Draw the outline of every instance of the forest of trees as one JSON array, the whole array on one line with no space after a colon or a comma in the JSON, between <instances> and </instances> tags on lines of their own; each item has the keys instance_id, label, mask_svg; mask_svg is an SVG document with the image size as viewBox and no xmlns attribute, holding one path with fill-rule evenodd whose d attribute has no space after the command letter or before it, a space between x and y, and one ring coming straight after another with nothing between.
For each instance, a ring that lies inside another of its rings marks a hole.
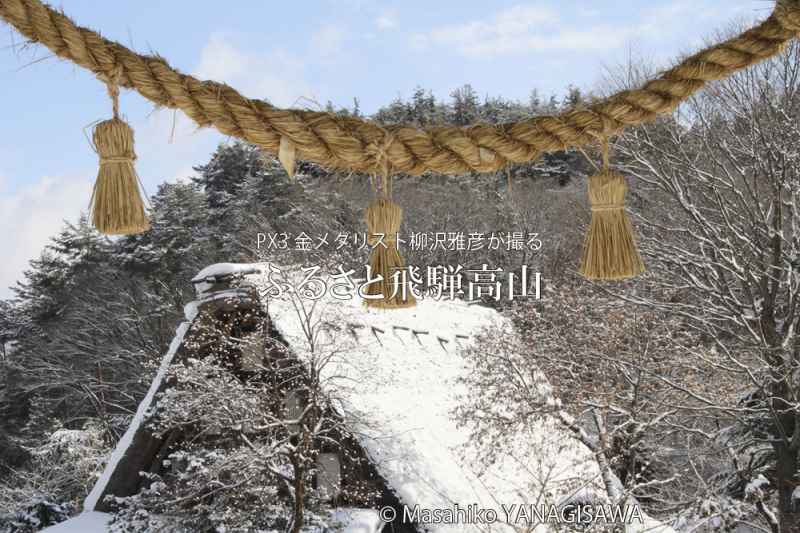
<instances>
[{"instance_id":1,"label":"forest of trees","mask_svg":"<svg viewBox=\"0 0 800 533\"><path fill-rule=\"evenodd\" d=\"M800 532L798 457L800 453L798 258L800 243L800 53L794 45L781 57L713 86L674 115L631 131L614 142L614 160L631 179L630 204L650 273L624 284L590 284L575 275L586 221L585 178L593 166L581 152L550 153L534 164L516 166L495 175L398 177L393 195L405 209L405 224L414 231L537 232L545 245L539 253L408 252L405 260L413 265L494 263L510 271L524 264L545 275L544 299L492 305L514 321L518 334L506 339L488 335L468 356L475 368L467 380L473 393L457 411L487 451L485 462L519 422L551 414L598 456L609 496L622 501L633 497L652 515L685 530ZM85 218L64 226L15 286L13 298L0 304L0 533L37 531L41 514L61 519L77 511L106 454L125 429L152 376L154 365L169 343L186 305L194 296L190 280L204 265L270 259L270 253L255 249L257 232L364 232L362 211L372 195L368 176L336 174L304 162L293 179L273 159L242 143L221 145L191 180L162 184L152 199L152 230L141 235L108 240L92 229ZM467 85L442 102L421 88L408 101L396 100L370 117L385 124L409 123L421 126L507 121L584 105L592 98L571 87L564 98L541 99L535 91L527 103L479 96ZM367 257L347 249L281 254L281 264L363 265ZM554 397L531 396L530 380L548 379ZM357 100L352 108L329 111L360 114Z\"/></svg>"}]
</instances>

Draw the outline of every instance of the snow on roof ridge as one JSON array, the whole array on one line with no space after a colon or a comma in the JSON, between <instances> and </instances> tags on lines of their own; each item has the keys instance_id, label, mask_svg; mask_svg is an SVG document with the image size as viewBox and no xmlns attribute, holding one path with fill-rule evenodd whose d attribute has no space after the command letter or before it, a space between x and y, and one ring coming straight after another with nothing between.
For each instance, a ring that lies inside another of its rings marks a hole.
<instances>
[{"instance_id":1,"label":"snow on roof ridge","mask_svg":"<svg viewBox=\"0 0 800 533\"><path fill-rule=\"evenodd\" d=\"M216 263L207 266L200 271L190 282L197 283L207 280L209 278L213 278L237 274L247 275L260 272L261 264L257 263Z\"/></svg>"},{"instance_id":2,"label":"snow on roof ridge","mask_svg":"<svg viewBox=\"0 0 800 533\"><path fill-rule=\"evenodd\" d=\"M143 423L146 415L174 357L191 323L197 315L197 306L190 303L184 308L186 321L182 322L179 326L167 352L163 357L157 373L151 384L145 397L140 403L132 421L125 432L116 445L101 475L84 501L84 511L94 511L100 498L105 491L109 481L119 462L124 456L133 440L134 436Z\"/></svg>"}]
</instances>

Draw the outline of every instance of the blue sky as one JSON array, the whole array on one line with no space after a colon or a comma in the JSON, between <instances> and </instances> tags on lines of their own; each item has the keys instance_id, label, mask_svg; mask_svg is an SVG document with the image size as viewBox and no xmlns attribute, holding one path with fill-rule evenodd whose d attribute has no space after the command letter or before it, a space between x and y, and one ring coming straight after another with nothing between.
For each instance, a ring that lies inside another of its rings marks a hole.
<instances>
[{"instance_id":1,"label":"blue sky","mask_svg":"<svg viewBox=\"0 0 800 533\"><path fill-rule=\"evenodd\" d=\"M736 21L767 17L772 3L766 0L492 0L406 0L397 2L372 0L259 1L151 0L100 2L93 0L61 0L58 5L73 19L139 51L159 53L184 72L229 83L249 96L266 98L280 106L314 107L328 101L348 107L356 96L367 113L399 96L406 98L419 85L442 97L468 82L481 94L526 100L534 87L543 95L560 94L570 84L586 89L596 88L606 69L625 63L631 55L663 66L678 54L695 50L710 34ZM0 252L0 298L10 296L9 287L67 218L73 221L87 206L98 164L83 132L87 125L111 114L104 86L85 71L53 57L39 46L21 48L22 37L0 22ZM192 174L191 166L205 162L217 144L227 140L210 130L197 130L185 115L157 109L136 94L124 92L120 108L136 131L139 175L151 194L162 181L181 179Z\"/></svg>"}]
</instances>

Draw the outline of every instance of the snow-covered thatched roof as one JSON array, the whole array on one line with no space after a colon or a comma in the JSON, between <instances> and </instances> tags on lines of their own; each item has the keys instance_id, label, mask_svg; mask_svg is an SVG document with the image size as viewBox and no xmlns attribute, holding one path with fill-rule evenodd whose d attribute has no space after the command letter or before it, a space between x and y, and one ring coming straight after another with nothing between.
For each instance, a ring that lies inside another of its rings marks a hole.
<instances>
[{"instance_id":1,"label":"snow-covered thatched roof","mask_svg":"<svg viewBox=\"0 0 800 533\"><path fill-rule=\"evenodd\" d=\"M84 515L71 520L94 521L93 528L78 528L87 532L104 531L103 514L90 513L140 424L189 325L198 314L198 306L215 298L216 281L233 275L242 276L262 291L262 300L274 325L300 360L326 359L321 378L344 419L378 471L405 507L429 510L477 507L494 510L502 523L511 505L562 504L581 493L601 499L606 498L599 470L591 451L554 420L541 420L530 424L500 450L494 463L487 465L475 461L477 451L469 433L453 411L467 390L460 379L470 369L463 352L475 343L477 334L511 327L499 313L487 308L456 301L421 300L414 308L392 310L368 309L359 298L340 300L328 295L316 300L301 299L295 294L267 295L269 266L265 264L246 265L216 265L205 270L198 279L198 301L186 305L186 322L182 324L131 427L121 440L86 503ZM430 524L426 527L432 532L517 531L499 522L491 526L463 524L451 525ZM627 530L669 533L673 530L648 519L645 525ZM315 334L313 351L308 340L310 330ZM534 531L547 531L547 526L539 525Z\"/></svg>"},{"instance_id":2,"label":"snow-covered thatched roof","mask_svg":"<svg viewBox=\"0 0 800 533\"><path fill-rule=\"evenodd\" d=\"M322 373L329 391L340 404L341 413L382 476L404 505L429 510L473 506L496 510L501 522L506 516L502 505L566 502L580 492L605 498L599 470L592 453L554 420L540 420L521 431L516 441L508 442L493 465L477 464L469 432L453 412L467 386L459 380L470 369L463 356L478 334L510 327L508 321L492 309L456 301L421 300L416 307L392 310L365 308L361 299L341 300L327 295L315 301L298 299L298 295L287 293L282 296L264 299L273 324L300 358L331 356ZM486 531L486 525L430 525L430 531ZM253 283L264 288L270 285L266 274L247 276ZM307 334L310 322L318 333L313 356ZM491 531L512 531L511 527L495 525Z\"/></svg>"}]
</instances>

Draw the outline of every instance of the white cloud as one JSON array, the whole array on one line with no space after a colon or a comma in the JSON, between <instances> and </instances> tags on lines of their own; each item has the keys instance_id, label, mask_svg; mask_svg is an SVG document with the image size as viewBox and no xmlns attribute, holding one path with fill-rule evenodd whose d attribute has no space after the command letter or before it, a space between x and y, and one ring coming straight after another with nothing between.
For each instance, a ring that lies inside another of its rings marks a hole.
<instances>
[{"instance_id":1,"label":"white cloud","mask_svg":"<svg viewBox=\"0 0 800 533\"><path fill-rule=\"evenodd\" d=\"M424 51L431 46L431 41L429 37L425 34L421 33L414 33L409 36L409 45L412 50L420 51Z\"/></svg>"},{"instance_id":2,"label":"white cloud","mask_svg":"<svg viewBox=\"0 0 800 533\"><path fill-rule=\"evenodd\" d=\"M179 181L195 173L191 167L206 161L219 142L225 138L213 128L199 129L194 122L181 112L164 109L158 109L148 115L146 119L133 124L136 134L137 169L149 195L155 194L157 184L165 181L172 182Z\"/></svg>"},{"instance_id":3,"label":"white cloud","mask_svg":"<svg viewBox=\"0 0 800 533\"><path fill-rule=\"evenodd\" d=\"M633 19L620 26L603 23L586 26L586 20L574 21L574 17L562 18L557 10L548 3L520 4L497 12L492 16L462 23L437 27L426 32L411 34L409 43L412 49L425 50L434 47L451 49L466 57L486 59L504 55L552 51L609 50L623 46L633 38L669 39L686 24L686 17L698 13L700 17L707 17L709 9L698 9L698 4L708 4L702 0L678 0L667 6L657 6L645 9L638 13L638 19ZM580 18L596 18L600 15L594 8L582 8L577 12Z\"/></svg>"},{"instance_id":4,"label":"white cloud","mask_svg":"<svg viewBox=\"0 0 800 533\"><path fill-rule=\"evenodd\" d=\"M11 296L10 286L14 285L27 267L30 260L38 257L51 236L55 235L63 225L64 220L76 221L81 211L87 211L91 193L91 180L88 176L80 177L58 177L44 176L34 183L21 187L13 193L0 195L0 226L4 229L0 234L0 248L3 254L3 259L0 263L0 298L6 298Z\"/></svg>"},{"instance_id":5,"label":"white cloud","mask_svg":"<svg viewBox=\"0 0 800 533\"><path fill-rule=\"evenodd\" d=\"M345 28L339 25L331 25L321 27L311 35L309 51L310 56L316 61L327 62L333 62L341 55L347 35Z\"/></svg>"},{"instance_id":6,"label":"white cloud","mask_svg":"<svg viewBox=\"0 0 800 533\"><path fill-rule=\"evenodd\" d=\"M187 166L179 167L179 169L170 176L166 176L165 181L171 183L184 183L182 184L190 183L192 179L199 176L192 166Z\"/></svg>"},{"instance_id":7,"label":"white cloud","mask_svg":"<svg viewBox=\"0 0 800 533\"><path fill-rule=\"evenodd\" d=\"M295 105L298 99L302 97L314 99L312 88L304 81L304 63L299 57L278 48L262 54L252 54L244 52L233 45L224 34L213 34L202 50L199 64L194 73L199 78L223 81L250 97L268 99L272 104L283 107ZM335 43L336 37L333 32L321 37L319 42Z\"/></svg>"},{"instance_id":8,"label":"white cloud","mask_svg":"<svg viewBox=\"0 0 800 533\"><path fill-rule=\"evenodd\" d=\"M363 11L373 6L375 0L328 0L328 4L329 3L338 9L348 9L356 11Z\"/></svg>"},{"instance_id":9,"label":"white cloud","mask_svg":"<svg viewBox=\"0 0 800 533\"><path fill-rule=\"evenodd\" d=\"M379 16L375 20L375 24L379 30L386 30L394 28L397 25L396 16L393 12L386 12Z\"/></svg>"},{"instance_id":10,"label":"white cloud","mask_svg":"<svg viewBox=\"0 0 800 533\"><path fill-rule=\"evenodd\" d=\"M0 173L0 245L3 259L0 263L0 299L11 297L10 286L20 279L30 260L38 258L48 241L61 229L65 220L75 223L81 212L88 212L92 186L98 168L92 166L81 176L44 176L31 183L9 190L4 187L7 181ZM158 183L182 181L196 174L191 167L207 159L220 137L214 130L206 129L198 132L192 122L179 112L176 117L172 142L170 138L173 130L173 112L168 110L159 110L133 125L136 134L137 168L149 195L155 194Z\"/></svg>"},{"instance_id":11,"label":"white cloud","mask_svg":"<svg viewBox=\"0 0 800 533\"><path fill-rule=\"evenodd\" d=\"M418 48L436 45L451 48L464 55L472 57L489 57L516 52L523 52L552 46L550 42L558 35L552 32L559 21L558 13L547 5L519 5L504 9L489 18L436 28L424 34L412 34L412 46Z\"/></svg>"},{"instance_id":12,"label":"white cloud","mask_svg":"<svg viewBox=\"0 0 800 533\"><path fill-rule=\"evenodd\" d=\"M576 12L578 16L586 18L595 18L601 16L602 12L598 9L594 7L584 6L579 6Z\"/></svg>"}]
</instances>

